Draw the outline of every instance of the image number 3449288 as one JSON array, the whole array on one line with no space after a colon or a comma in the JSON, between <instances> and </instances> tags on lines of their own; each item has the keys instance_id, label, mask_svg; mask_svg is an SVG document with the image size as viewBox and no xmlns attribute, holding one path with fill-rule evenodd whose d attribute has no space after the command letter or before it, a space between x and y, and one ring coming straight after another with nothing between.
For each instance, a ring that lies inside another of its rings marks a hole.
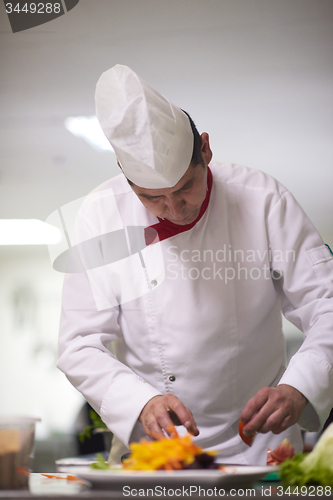
<instances>
[{"instance_id":1,"label":"image number 3449288","mask_svg":"<svg viewBox=\"0 0 333 500\"><path fill-rule=\"evenodd\" d=\"M64 0L64 3L57 0L38 1L34 2L30 1L18 0L11 2L4 0L5 8L13 33L23 31L51 21L65 14L75 7L78 4L79 0Z\"/></svg>"}]
</instances>

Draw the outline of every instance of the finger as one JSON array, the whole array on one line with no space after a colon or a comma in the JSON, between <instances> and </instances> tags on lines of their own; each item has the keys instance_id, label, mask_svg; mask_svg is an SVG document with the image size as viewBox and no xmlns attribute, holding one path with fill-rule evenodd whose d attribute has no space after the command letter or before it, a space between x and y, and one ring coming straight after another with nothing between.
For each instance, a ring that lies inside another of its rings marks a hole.
<instances>
[{"instance_id":1,"label":"finger","mask_svg":"<svg viewBox=\"0 0 333 500\"><path fill-rule=\"evenodd\" d=\"M174 435L175 431L174 430L174 425L169 415L169 413L165 406L159 405L161 406L156 407L154 413L155 420L163 435L163 430L166 434L170 436Z\"/></svg>"},{"instance_id":2,"label":"finger","mask_svg":"<svg viewBox=\"0 0 333 500\"><path fill-rule=\"evenodd\" d=\"M171 420L174 425L178 426L182 425L181 421L180 420L176 414L173 410L169 410L168 412Z\"/></svg>"},{"instance_id":3,"label":"finger","mask_svg":"<svg viewBox=\"0 0 333 500\"><path fill-rule=\"evenodd\" d=\"M266 433L279 425L283 419L286 415L285 410L280 408L273 399L268 399L264 405L260 409L244 427L243 431L245 435L250 435L256 432Z\"/></svg>"},{"instance_id":4,"label":"finger","mask_svg":"<svg viewBox=\"0 0 333 500\"><path fill-rule=\"evenodd\" d=\"M278 426L273 430L271 431L275 434L278 434L282 432L288 428L289 426L293 424L292 417L291 415L287 415L282 421L279 426Z\"/></svg>"},{"instance_id":5,"label":"finger","mask_svg":"<svg viewBox=\"0 0 333 500\"><path fill-rule=\"evenodd\" d=\"M192 414L181 402L177 397L175 400L168 401L171 412L175 413L182 425L186 427L186 428L192 435L196 436L200 433L197 427Z\"/></svg>"},{"instance_id":6,"label":"finger","mask_svg":"<svg viewBox=\"0 0 333 500\"><path fill-rule=\"evenodd\" d=\"M181 425L185 426L190 433L198 436L199 432L197 428L192 414L189 409L185 407L179 399L175 397L176 398L170 398L168 402L169 406L171 412L176 415L177 420L179 421Z\"/></svg>"},{"instance_id":7,"label":"finger","mask_svg":"<svg viewBox=\"0 0 333 500\"><path fill-rule=\"evenodd\" d=\"M278 430L280 426L282 422L288 417L283 409L279 408L278 408L269 415L268 416L262 426L258 428L258 432L262 433L266 433L270 431L275 432L276 430L278 434Z\"/></svg>"},{"instance_id":8,"label":"finger","mask_svg":"<svg viewBox=\"0 0 333 500\"><path fill-rule=\"evenodd\" d=\"M253 419L252 419L248 425L251 430L255 429L257 432L264 433L271 431L275 433L279 433L287 428L297 420L293 420L293 411L289 401L287 400L281 400L281 398L276 398L276 393L272 393L272 396Z\"/></svg>"},{"instance_id":9,"label":"finger","mask_svg":"<svg viewBox=\"0 0 333 500\"><path fill-rule=\"evenodd\" d=\"M141 421L144 429L146 433L152 437L159 438L164 437L163 428L170 434L166 429L173 427L173 425L168 413L168 410L166 402L163 396L156 396L149 401L143 409L139 418Z\"/></svg>"},{"instance_id":10,"label":"finger","mask_svg":"<svg viewBox=\"0 0 333 500\"><path fill-rule=\"evenodd\" d=\"M190 414L192 420L194 424L194 426L195 434L193 434L193 431L192 434L195 435L195 436L199 435L200 432L197 427L192 413L190 410L188 410Z\"/></svg>"},{"instance_id":11,"label":"finger","mask_svg":"<svg viewBox=\"0 0 333 500\"><path fill-rule=\"evenodd\" d=\"M249 400L242 412L240 416L240 420L245 424L251 420L261 409L265 404L269 398L269 393L266 389L270 388L263 388Z\"/></svg>"},{"instance_id":12,"label":"finger","mask_svg":"<svg viewBox=\"0 0 333 500\"><path fill-rule=\"evenodd\" d=\"M155 439L159 439L163 437L165 437L163 432L156 419L155 418L151 418L151 419L142 422L143 428L145 433L149 436L154 438Z\"/></svg>"}]
</instances>

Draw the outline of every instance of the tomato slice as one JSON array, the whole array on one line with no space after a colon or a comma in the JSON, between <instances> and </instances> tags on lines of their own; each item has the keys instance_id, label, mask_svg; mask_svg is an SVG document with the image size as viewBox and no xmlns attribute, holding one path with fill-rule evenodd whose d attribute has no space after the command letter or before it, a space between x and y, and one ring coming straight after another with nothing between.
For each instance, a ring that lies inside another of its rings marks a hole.
<instances>
[{"instance_id":1,"label":"tomato slice","mask_svg":"<svg viewBox=\"0 0 333 500\"><path fill-rule=\"evenodd\" d=\"M243 422L239 421L239 426L238 428L239 434L241 438L247 445L251 447L253 443L255 436L255 434L254 434L250 436L245 436L243 432L244 425L246 425Z\"/></svg>"},{"instance_id":2,"label":"tomato slice","mask_svg":"<svg viewBox=\"0 0 333 500\"><path fill-rule=\"evenodd\" d=\"M273 450L272 451L269 447L267 453L267 465L277 465L283 462L288 458L292 458L294 455L294 448L291 444L288 439L284 439L280 445Z\"/></svg>"}]
</instances>

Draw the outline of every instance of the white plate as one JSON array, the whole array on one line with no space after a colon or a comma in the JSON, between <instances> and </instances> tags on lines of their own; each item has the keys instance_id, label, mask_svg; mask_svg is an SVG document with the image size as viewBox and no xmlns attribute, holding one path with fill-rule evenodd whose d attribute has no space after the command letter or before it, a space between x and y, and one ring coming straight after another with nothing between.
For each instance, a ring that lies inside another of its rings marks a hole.
<instances>
[{"instance_id":1,"label":"white plate","mask_svg":"<svg viewBox=\"0 0 333 500\"><path fill-rule=\"evenodd\" d=\"M86 467L97 461L97 456L96 452L91 454L88 454L75 457L69 457L56 460L55 465L56 463L56 470L59 472L69 472L70 467L86 466ZM105 460L108 460L109 452L103 452L98 454L103 454Z\"/></svg>"},{"instance_id":2,"label":"white plate","mask_svg":"<svg viewBox=\"0 0 333 500\"><path fill-rule=\"evenodd\" d=\"M29 489L31 494L38 495L52 495L56 494L67 495L76 495L81 493L81 492L90 488L91 484L85 481L80 480L76 481L70 480L66 480L67 474L51 473L45 475L41 473L31 473L29 476ZM63 480L58 478L63 477Z\"/></svg>"},{"instance_id":3,"label":"white plate","mask_svg":"<svg viewBox=\"0 0 333 500\"><path fill-rule=\"evenodd\" d=\"M96 470L89 467L71 468L71 473L79 477L92 483L94 487L106 489L113 489L117 490L122 489L127 492L134 488L154 488L154 493L160 494L159 488L170 488L172 489L181 487L192 488L193 495L197 491L199 486L203 488L222 488L227 489L248 486L261 479L268 474L277 470L279 467L267 466L263 467L259 466L225 466L224 470L192 470L170 471L137 471L115 470Z\"/></svg>"}]
</instances>

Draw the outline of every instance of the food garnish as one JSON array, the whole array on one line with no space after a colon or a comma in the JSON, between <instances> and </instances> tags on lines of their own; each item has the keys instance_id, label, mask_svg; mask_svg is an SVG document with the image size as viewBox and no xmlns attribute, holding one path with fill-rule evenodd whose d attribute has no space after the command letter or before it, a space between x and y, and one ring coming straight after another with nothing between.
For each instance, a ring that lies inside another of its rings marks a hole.
<instances>
[{"instance_id":1,"label":"food garnish","mask_svg":"<svg viewBox=\"0 0 333 500\"><path fill-rule=\"evenodd\" d=\"M294 448L291 444L288 439L284 439L280 445L278 446L273 450L272 451L269 447L267 453L267 465L278 465L285 461L287 459L291 459L294 455Z\"/></svg>"},{"instance_id":2,"label":"food garnish","mask_svg":"<svg viewBox=\"0 0 333 500\"><path fill-rule=\"evenodd\" d=\"M50 479L54 479L72 481L81 482L79 478L76 476L72 475L60 476L62 475L48 474L42 473L41 475Z\"/></svg>"},{"instance_id":3,"label":"food garnish","mask_svg":"<svg viewBox=\"0 0 333 500\"><path fill-rule=\"evenodd\" d=\"M105 459L103 455L99 453L97 454L96 455L97 461L91 464L91 468L96 469L105 469L110 470L110 467L107 461L105 461Z\"/></svg>"},{"instance_id":4,"label":"food garnish","mask_svg":"<svg viewBox=\"0 0 333 500\"><path fill-rule=\"evenodd\" d=\"M241 421L239 421L238 431L240 436L244 443L251 447L253 443L256 433L252 434L253 435L249 436L244 435L243 429L245 424Z\"/></svg>"},{"instance_id":5,"label":"food garnish","mask_svg":"<svg viewBox=\"0 0 333 500\"><path fill-rule=\"evenodd\" d=\"M139 442L131 443L129 447L131 451L130 457L122 462L122 469L130 471L145 471L164 470L168 471L190 469L219 469L221 466L215 462L215 456L217 452L213 451L206 452L192 441L192 437L188 434L182 437L179 436L175 428L170 426L167 430L171 437L162 437L158 435L154 436L155 440L151 441L147 439L143 439ZM91 467L97 469L112 469L101 455L97 455L97 461Z\"/></svg>"},{"instance_id":6,"label":"food garnish","mask_svg":"<svg viewBox=\"0 0 333 500\"><path fill-rule=\"evenodd\" d=\"M202 448L194 443L190 434L180 437L174 427L170 427L168 431L171 437L164 437L156 436L156 441L150 441L143 439L138 443L133 443L129 445L131 452L130 457L122 463L123 468L127 470L170 470L199 469L218 468L219 466L214 461L214 456L217 452L204 452Z\"/></svg>"},{"instance_id":7,"label":"food garnish","mask_svg":"<svg viewBox=\"0 0 333 500\"><path fill-rule=\"evenodd\" d=\"M292 486L318 485L323 486L333 486L333 424L330 424L320 437L312 452L308 453L298 453L293 458L285 460L280 467L280 474L282 482L287 485Z\"/></svg>"}]
</instances>

